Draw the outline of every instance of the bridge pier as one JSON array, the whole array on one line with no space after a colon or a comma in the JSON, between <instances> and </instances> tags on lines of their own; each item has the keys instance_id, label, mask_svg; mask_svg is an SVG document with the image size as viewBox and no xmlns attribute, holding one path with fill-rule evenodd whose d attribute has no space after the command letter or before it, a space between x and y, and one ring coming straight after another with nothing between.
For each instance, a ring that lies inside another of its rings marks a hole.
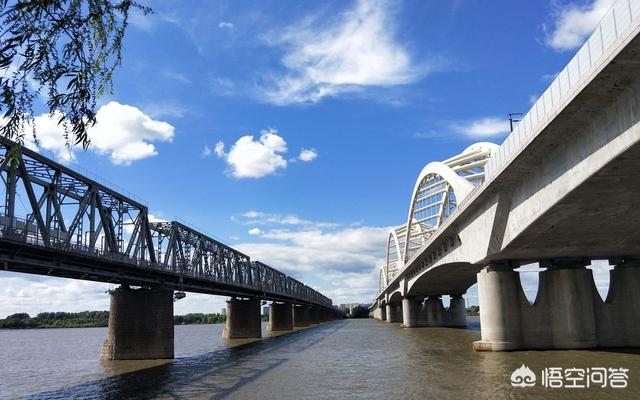
<instances>
[{"instance_id":1,"label":"bridge pier","mask_svg":"<svg viewBox=\"0 0 640 400\"><path fill-rule=\"evenodd\" d=\"M540 274L538 294L534 305L528 302L521 287L519 273L506 266L489 266L478 274L482 341L474 342L474 350L495 351L529 349L582 349L600 347L640 347L640 316L637 311L640 304L640 262L618 263L611 272L609 293L606 301L602 301L594 283L592 271L580 259L556 261Z\"/></svg>"},{"instance_id":2,"label":"bridge pier","mask_svg":"<svg viewBox=\"0 0 640 400\"><path fill-rule=\"evenodd\" d=\"M131 289L127 286L121 286L110 292L110 309L107 336L101 348L101 360L130 360L153 359L174 359L173 299L173 291L165 289Z\"/></svg>"},{"instance_id":3,"label":"bridge pier","mask_svg":"<svg viewBox=\"0 0 640 400\"><path fill-rule=\"evenodd\" d=\"M422 313L422 299L410 296L412 297L405 297L402 301L402 317L403 321L402 326L407 328L411 328L421 326L420 322L420 318Z\"/></svg>"},{"instance_id":4,"label":"bridge pier","mask_svg":"<svg viewBox=\"0 0 640 400\"><path fill-rule=\"evenodd\" d=\"M261 338L261 325L260 300L256 298L251 298L243 299L234 297L227 301L227 317L225 327L223 330L223 338L228 339L255 338Z\"/></svg>"},{"instance_id":5,"label":"bridge pier","mask_svg":"<svg viewBox=\"0 0 640 400\"><path fill-rule=\"evenodd\" d=\"M293 322L294 328L298 328L307 327L310 325L310 306L304 305L293 305Z\"/></svg>"},{"instance_id":6,"label":"bridge pier","mask_svg":"<svg viewBox=\"0 0 640 400\"><path fill-rule=\"evenodd\" d=\"M269 308L269 321L267 325L267 331L271 332L274 331L289 331L293 330L293 319L292 304L286 302L280 303L273 301Z\"/></svg>"},{"instance_id":7,"label":"bridge pier","mask_svg":"<svg viewBox=\"0 0 640 400\"><path fill-rule=\"evenodd\" d=\"M403 327L409 328L418 327L466 327L466 311L464 301L461 295L451 295L451 299L449 308L445 309L440 296L428 296L424 302L419 298L410 296L403 299L402 306Z\"/></svg>"},{"instance_id":8,"label":"bridge pier","mask_svg":"<svg viewBox=\"0 0 640 400\"><path fill-rule=\"evenodd\" d=\"M319 308L311 306L310 309L309 313L310 319L309 321L310 325L317 325L320 323L319 316L319 312L320 312Z\"/></svg>"},{"instance_id":9,"label":"bridge pier","mask_svg":"<svg viewBox=\"0 0 640 400\"><path fill-rule=\"evenodd\" d=\"M402 313L403 309L401 303L397 304L387 304L386 307L386 317L387 317L386 321L390 323L399 323L403 322L403 317Z\"/></svg>"}]
</instances>

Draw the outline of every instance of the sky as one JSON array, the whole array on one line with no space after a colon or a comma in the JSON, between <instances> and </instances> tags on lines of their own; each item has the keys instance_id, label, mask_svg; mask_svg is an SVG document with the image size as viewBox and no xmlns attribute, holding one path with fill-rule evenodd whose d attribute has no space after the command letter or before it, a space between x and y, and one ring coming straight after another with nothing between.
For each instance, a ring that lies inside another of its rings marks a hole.
<instances>
[{"instance_id":1,"label":"sky","mask_svg":"<svg viewBox=\"0 0 640 400\"><path fill-rule=\"evenodd\" d=\"M66 148L61 129L47 114L34 118L41 152L144 200L155 219L178 219L300 280L333 299L334 304L372 301L378 289L378 268L385 255L388 228L406 222L411 192L419 171L430 161L445 160L477 141L503 142L508 130L507 113L526 112L596 26L613 0L478 1L474 0L376 1L180 1L142 0L154 10L153 15L132 14L124 42L123 64L114 76L114 93L99 100L96 125L89 132L93 145L87 150ZM106 284L0 272L0 318L15 312L106 310L109 305ZM175 303L175 314L221 311L225 297L191 294ZM608 286L608 267L604 263L594 269L598 288L604 296ZM531 299L536 294L536 273L525 273L523 286ZM478 304L474 287L467 297L468 304Z\"/></svg>"}]
</instances>

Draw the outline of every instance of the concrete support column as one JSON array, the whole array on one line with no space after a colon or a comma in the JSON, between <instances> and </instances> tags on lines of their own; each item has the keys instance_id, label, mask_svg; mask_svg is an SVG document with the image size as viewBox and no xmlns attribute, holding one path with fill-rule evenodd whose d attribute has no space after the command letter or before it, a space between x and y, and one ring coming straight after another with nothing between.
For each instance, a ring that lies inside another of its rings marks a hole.
<instances>
[{"instance_id":1,"label":"concrete support column","mask_svg":"<svg viewBox=\"0 0 640 400\"><path fill-rule=\"evenodd\" d=\"M292 303L279 303L274 301L270 306L269 311L269 321L267 325L267 331L289 331L293 330L293 324Z\"/></svg>"},{"instance_id":2,"label":"concrete support column","mask_svg":"<svg viewBox=\"0 0 640 400\"><path fill-rule=\"evenodd\" d=\"M227 315L226 324L223 333L223 338L228 339L257 338L261 338L261 323L260 300L256 298L243 299L237 298L233 298L227 301Z\"/></svg>"},{"instance_id":3,"label":"concrete support column","mask_svg":"<svg viewBox=\"0 0 640 400\"><path fill-rule=\"evenodd\" d=\"M522 292L518 273L511 268L506 266L488 266L477 274L480 309L481 333L482 340L474 342L473 349L483 351L498 351L518 349L522 347L522 340L520 306L520 297Z\"/></svg>"},{"instance_id":4,"label":"concrete support column","mask_svg":"<svg viewBox=\"0 0 640 400\"><path fill-rule=\"evenodd\" d=\"M445 316L445 312L441 297L439 296L430 296L426 298L424 306L424 314L426 314L422 317L426 319L425 326L435 327L444 326L446 325Z\"/></svg>"},{"instance_id":5,"label":"concrete support column","mask_svg":"<svg viewBox=\"0 0 640 400\"><path fill-rule=\"evenodd\" d=\"M597 346L596 319L594 304L594 287L592 271L585 268L583 263L576 262L554 264L546 270L540 273L540 297L544 302L548 317L548 323L551 328L551 337L553 348L562 349L570 349L591 348ZM482 315L482 305L480 309Z\"/></svg>"},{"instance_id":6,"label":"concrete support column","mask_svg":"<svg viewBox=\"0 0 640 400\"><path fill-rule=\"evenodd\" d=\"M101 360L108 360L174 359L173 299L173 291L165 289L130 289L124 285L110 292L110 309L107 336L101 348Z\"/></svg>"},{"instance_id":7,"label":"concrete support column","mask_svg":"<svg viewBox=\"0 0 640 400\"><path fill-rule=\"evenodd\" d=\"M614 260L614 269L610 271L610 286L608 295L605 303L600 303L596 309L597 313L598 335L599 345L603 347L640 347L640 298L640 260Z\"/></svg>"},{"instance_id":8,"label":"concrete support column","mask_svg":"<svg viewBox=\"0 0 640 400\"><path fill-rule=\"evenodd\" d=\"M448 312L449 318L449 326L454 327L466 327L466 310L464 298L460 295L452 295L450 301Z\"/></svg>"},{"instance_id":9,"label":"concrete support column","mask_svg":"<svg viewBox=\"0 0 640 400\"><path fill-rule=\"evenodd\" d=\"M387 307L386 314L387 318L387 322L392 323L399 323L403 322L402 311L402 304L387 304L386 309Z\"/></svg>"},{"instance_id":10,"label":"concrete support column","mask_svg":"<svg viewBox=\"0 0 640 400\"><path fill-rule=\"evenodd\" d=\"M422 304L422 299L417 298L413 297L407 297L402 300L402 314L403 322L402 326L407 328L411 328L420 326L419 321L419 316L421 312Z\"/></svg>"},{"instance_id":11,"label":"concrete support column","mask_svg":"<svg viewBox=\"0 0 640 400\"><path fill-rule=\"evenodd\" d=\"M310 324L310 306L302 305L293 305L293 320L294 328L308 327Z\"/></svg>"}]
</instances>

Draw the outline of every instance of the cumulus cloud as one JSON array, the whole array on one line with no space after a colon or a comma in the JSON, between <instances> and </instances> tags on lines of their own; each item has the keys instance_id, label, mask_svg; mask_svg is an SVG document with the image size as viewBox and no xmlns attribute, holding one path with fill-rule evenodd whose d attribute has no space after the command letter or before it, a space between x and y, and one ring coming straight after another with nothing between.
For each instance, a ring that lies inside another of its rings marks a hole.
<instances>
[{"instance_id":1,"label":"cumulus cloud","mask_svg":"<svg viewBox=\"0 0 640 400\"><path fill-rule=\"evenodd\" d=\"M134 161L158 155L155 145L149 142L157 141L170 142L174 135L174 127L167 123L153 119L135 107L113 101L100 107L96 115L97 123L88 129L88 133L91 143L89 149L101 154L109 154L112 164L121 165L129 165ZM38 140L35 142L31 134L32 127L29 123L25 128L25 145L35 150L44 149L51 151L60 159L71 161L75 159L74 147L70 145L63 126L58 124L61 114L56 113L52 115L44 114L34 117L34 123Z\"/></svg>"},{"instance_id":2,"label":"cumulus cloud","mask_svg":"<svg viewBox=\"0 0 640 400\"><path fill-rule=\"evenodd\" d=\"M298 160L300 160L304 162L310 162L314 160L318 155L316 150L314 149L302 149L299 155L298 156Z\"/></svg>"},{"instance_id":3,"label":"cumulus cloud","mask_svg":"<svg viewBox=\"0 0 640 400\"><path fill-rule=\"evenodd\" d=\"M354 7L328 23L326 15L320 15L307 19L299 25L291 27L276 35L271 35L268 39L269 44L287 48L282 63L288 71L285 75L272 75L271 84L262 89L261 98L265 101L280 105L317 102L327 96L334 96L342 93L358 91L370 86L385 87L408 84L419 80L426 72L426 68L414 65L410 54L394 37L394 23L388 1L359 0Z\"/></svg>"},{"instance_id":4,"label":"cumulus cloud","mask_svg":"<svg viewBox=\"0 0 640 400\"><path fill-rule=\"evenodd\" d=\"M502 135L508 133L510 128L508 120L492 117L487 117L465 123L452 125L453 130L464 135L474 138L484 138Z\"/></svg>"},{"instance_id":5,"label":"cumulus cloud","mask_svg":"<svg viewBox=\"0 0 640 400\"><path fill-rule=\"evenodd\" d=\"M250 211L240 215L235 221L244 225L253 225L249 232L253 236L260 238L261 242L237 244L238 248L256 258L274 266L292 272L309 272L324 273L331 271L338 273L368 273L378 265L384 256L388 228L347 225L306 220L291 214L284 215L254 211ZM376 282L371 281L370 285L375 286Z\"/></svg>"},{"instance_id":6,"label":"cumulus cloud","mask_svg":"<svg viewBox=\"0 0 640 400\"><path fill-rule=\"evenodd\" d=\"M553 27L550 29L543 25L546 35L545 41L548 46L556 50L561 51L571 50L579 47L592 32L612 5L615 0L593 0L585 4L568 3L559 7L554 14Z\"/></svg>"},{"instance_id":7,"label":"cumulus cloud","mask_svg":"<svg viewBox=\"0 0 640 400\"><path fill-rule=\"evenodd\" d=\"M226 21L221 21L218 25L219 28L222 29L232 29L234 28L234 24L230 22Z\"/></svg>"},{"instance_id":8,"label":"cumulus cloud","mask_svg":"<svg viewBox=\"0 0 640 400\"><path fill-rule=\"evenodd\" d=\"M229 167L230 175L236 178L259 178L276 173L278 170L287 168L288 163L284 156L288 150L286 141L278 133L276 129L261 130L261 134L257 140L251 135L247 135L240 138L232 145L228 153L225 150L225 144L221 141L217 141L214 151L217 157L225 160ZM315 155L311 156L307 155L307 161L312 161Z\"/></svg>"}]
</instances>

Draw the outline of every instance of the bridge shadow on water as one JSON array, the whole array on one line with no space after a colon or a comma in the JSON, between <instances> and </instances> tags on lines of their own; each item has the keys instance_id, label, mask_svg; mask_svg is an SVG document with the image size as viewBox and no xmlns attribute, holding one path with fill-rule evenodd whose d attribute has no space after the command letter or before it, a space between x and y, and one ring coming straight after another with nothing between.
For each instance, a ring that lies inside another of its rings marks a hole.
<instances>
[{"instance_id":1,"label":"bridge shadow on water","mask_svg":"<svg viewBox=\"0 0 640 400\"><path fill-rule=\"evenodd\" d=\"M288 354L299 353L317 344L344 326L347 321L335 321L330 323L229 348L192 357L179 358L172 362L89 382L63 389L40 393L26 398L34 399L146 399L150 398L173 399L221 399L288 361Z\"/></svg>"}]
</instances>

